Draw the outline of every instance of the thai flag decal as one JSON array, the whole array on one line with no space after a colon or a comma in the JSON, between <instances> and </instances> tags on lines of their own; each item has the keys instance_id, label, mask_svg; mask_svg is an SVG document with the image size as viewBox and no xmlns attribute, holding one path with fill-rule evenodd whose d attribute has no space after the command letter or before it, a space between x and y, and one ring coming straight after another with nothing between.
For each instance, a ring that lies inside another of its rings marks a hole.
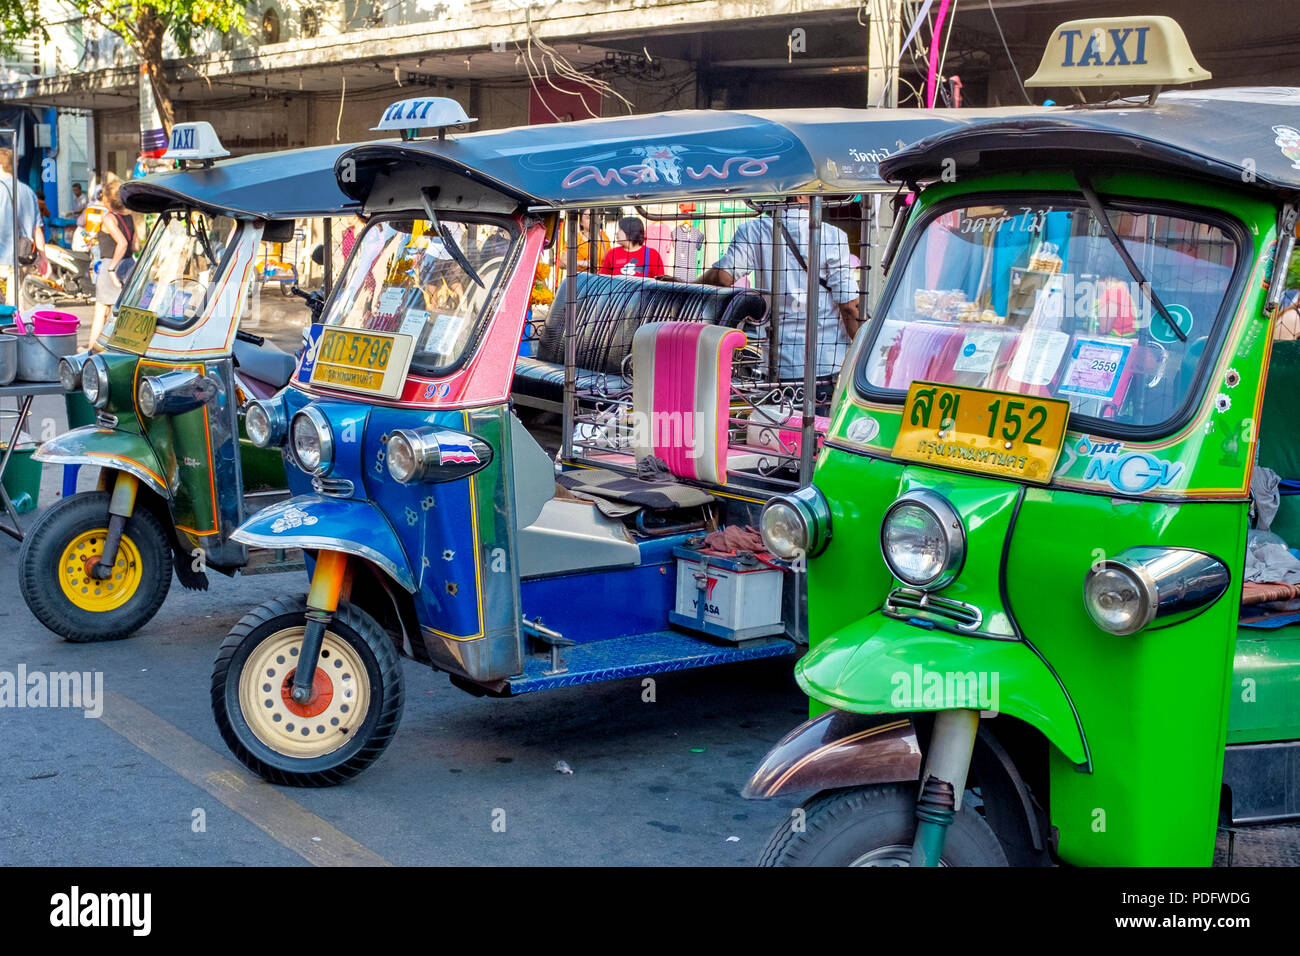
<instances>
[{"instance_id":1,"label":"thai flag decal","mask_svg":"<svg viewBox=\"0 0 1300 956\"><path fill-rule=\"evenodd\" d=\"M480 456L474 449L468 439L461 439L439 436L439 464L481 464Z\"/></svg>"}]
</instances>

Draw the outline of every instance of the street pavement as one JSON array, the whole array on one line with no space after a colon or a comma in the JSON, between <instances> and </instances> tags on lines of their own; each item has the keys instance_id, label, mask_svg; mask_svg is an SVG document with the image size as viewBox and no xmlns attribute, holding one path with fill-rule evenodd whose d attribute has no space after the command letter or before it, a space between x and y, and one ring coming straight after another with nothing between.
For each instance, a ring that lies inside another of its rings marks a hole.
<instances>
[{"instance_id":1,"label":"street pavement","mask_svg":"<svg viewBox=\"0 0 1300 956\"><path fill-rule=\"evenodd\" d=\"M21 600L14 575L19 544L0 534L0 671L77 671L103 675L103 711L94 718L72 709L0 709L0 865L290 865L388 862L399 865L752 865L797 801L746 802L738 792L767 749L807 714L787 660L763 661L655 677L654 701L646 703L640 678L499 700L471 697L428 668L404 661L405 714L388 752L360 776L339 787L316 790L271 787L233 761L217 732L208 703L211 665L220 641L249 607L307 587L303 572L226 579L215 574L208 592L184 592L176 582L156 618L130 640L73 645L38 625ZM1300 865L1300 826L1244 830L1236 838L1233 865ZM278 319L257 330L292 349L306 316L273 302ZM40 504L57 500L60 470L46 468ZM58 400L39 406L35 419L61 420ZM1221 833L1216 863L1226 864L1227 834ZM81 474L81 488L93 483L93 474Z\"/></svg>"}]
</instances>

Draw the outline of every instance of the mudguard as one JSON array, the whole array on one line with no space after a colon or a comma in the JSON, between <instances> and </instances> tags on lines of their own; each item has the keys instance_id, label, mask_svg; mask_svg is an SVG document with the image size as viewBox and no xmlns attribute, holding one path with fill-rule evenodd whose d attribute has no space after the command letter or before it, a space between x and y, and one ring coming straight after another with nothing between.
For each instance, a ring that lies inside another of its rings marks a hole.
<instances>
[{"instance_id":1,"label":"mudguard","mask_svg":"<svg viewBox=\"0 0 1300 956\"><path fill-rule=\"evenodd\" d=\"M920 778L922 756L915 727L910 718L893 715L864 715L832 710L801 725L787 735L769 752L742 791L745 799L763 799L790 793L811 792L851 786L914 781Z\"/></svg>"},{"instance_id":2,"label":"mudguard","mask_svg":"<svg viewBox=\"0 0 1300 956\"><path fill-rule=\"evenodd\" d=\"M61 464L92 465L124 471L137 478L166 500L172 498L157 457L146 439L138 433L90 425L76 428L43 443L36 450L33 456L36 461Z\"/></svg>"},{"instance_id":3,"label":"mudguard","mask_svg":"<svg viewBox=\"0 0 1300 956\"><path fill-rule=\"evenodd\" d=\"M960 708L988 710L1018 718L1035 727L1080 769L1091 769L1084 730L1066 690L1050 667L1023 641L968 637L926 628L875 613L859 619L816 644L796 665L796 680L808 696L832 708L863 714L900 714Z\"/></svg>"},{"instance_id":4,"label":"mudguard","mask_svg":"<svg viewBox=\"0 0 1300 956\"><path fill-rule=\"evenodd\" d=\"M415 593L417 588L404 551L394 530L382 512L370 502L316 495L302 495L262 509L233 532L232 539L250 546L271 549L296 547L305 550L330 550L362 557L379 567L410 593Z\"/></svg>"}]
</instances>

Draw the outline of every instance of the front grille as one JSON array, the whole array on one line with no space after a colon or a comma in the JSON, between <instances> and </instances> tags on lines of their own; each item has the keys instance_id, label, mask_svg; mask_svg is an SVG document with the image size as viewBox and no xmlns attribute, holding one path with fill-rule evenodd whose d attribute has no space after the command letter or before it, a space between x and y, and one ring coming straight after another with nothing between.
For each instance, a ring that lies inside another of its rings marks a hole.
<instances>
[{"instance_id":1,"label":"front grille","mask_svg":"<svg viewBox=\"0 0 1300 956\"><path fill-rule=\"evenodd\" d=\"M101 427L108 429L115 429L118 424L118 417L105 411L98 411L96 417L97 424Z\"/></svg>"},{"instance_id":2,"label":"front grille","mask_svg":"<svg viewBox=\"0 0 1300 956\"><path fill-rule=\"evenodd\" d=\"M354 490L354 483L346 478L330 477L318 477L312 478L312 486L315 491L320 494L337 497L351 497Z\"/></svg>"},{"instance_id":3,"label":"front grille","mask_svg":"<svg viewBox=\"0 0 1300 956\"><path fill-rule=\"evenodd\" d=\"M977 630L982 622L982 613L978 608L965 603L937 596L916 588L899 587L891 591L883 607L883 613L892 617L906 619L915 617L927 620L941 619L953 622L960 630Z\"/></svg>"}]
</instances>

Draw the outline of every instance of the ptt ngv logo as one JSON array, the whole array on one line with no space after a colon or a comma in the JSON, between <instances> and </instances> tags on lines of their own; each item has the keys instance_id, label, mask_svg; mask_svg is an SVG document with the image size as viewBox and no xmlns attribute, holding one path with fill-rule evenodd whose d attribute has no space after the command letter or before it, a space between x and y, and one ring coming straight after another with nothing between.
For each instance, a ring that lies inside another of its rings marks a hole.
<instances>
[{"instance_id":1,"label":"ptt ngv logo","mask_svg":"<svg viewBox=\"0 0 1300 956\"><path fill-rule=\"evenodd\" d=\"M1171 484L1183 469L1182 463L1161 460L1150 454L1142 452L1121 453L1122 447L1121 442L1096 443L1084 437L1076 448L1082 457L1092 456L1086 466L1084 480L1103 480L1116 490L1128 494L1138 494Z\"/></svg>"}]
</instances>

